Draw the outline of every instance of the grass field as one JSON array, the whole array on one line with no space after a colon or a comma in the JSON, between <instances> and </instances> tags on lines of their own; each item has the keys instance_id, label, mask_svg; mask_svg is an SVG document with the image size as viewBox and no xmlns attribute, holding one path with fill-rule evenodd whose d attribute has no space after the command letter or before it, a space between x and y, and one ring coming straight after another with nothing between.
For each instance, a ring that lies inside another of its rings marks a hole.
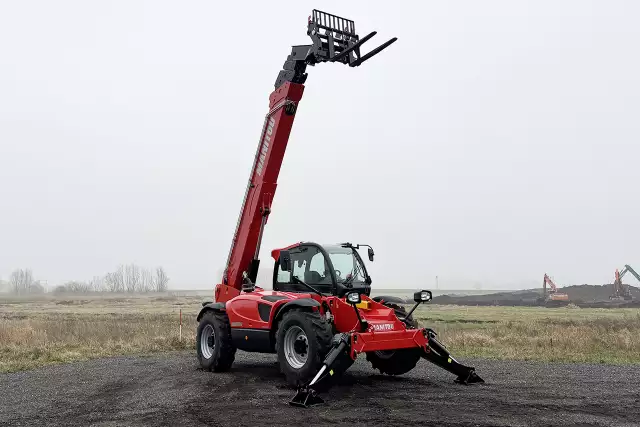
<instances>
[{"instance_id":1,"label":"grass field","mask_svg":"<svg viewBox=\"0 0 640 427\"><path fill-rule=\"evenodd\" d=\"M438 336L455 355L501 359L577 362L615 363L640 363L640 310L623 308L590 309L572 308L514 307L476 307L441 305L421 307L415 316L423 326L431 327L437 332Z\"/></svg>"},{"instance_id":2,"label":"grass field","mask_svg":"<svg viewBox=\"0 0 640 427\"><path fill-rule=\"evenodd\" d=\"M77 297L28 299L0 299L0 372L11 372L45 365L114 355L133 354L145 355L169 351L193 349L195 340L195 317L200 307L201 296L166 296ZM640 363L640 309L626 309L533 308L529 307L474 307L426 305L418 309L414 315L422 325L433 328L443 343L457 356L550 361L582 361L612 363ZM182 309L183 327L182 340L179 339L179 313Z\"/></svg>"}]
</instances>

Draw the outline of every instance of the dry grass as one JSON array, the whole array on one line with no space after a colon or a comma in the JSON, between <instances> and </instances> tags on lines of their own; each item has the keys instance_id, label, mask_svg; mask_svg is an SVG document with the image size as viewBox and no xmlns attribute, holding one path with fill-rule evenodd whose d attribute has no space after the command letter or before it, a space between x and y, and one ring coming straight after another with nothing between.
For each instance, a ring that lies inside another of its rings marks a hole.
<instances>
[{"instance_id":1,"label":"dry grass","mask_svg":"<svg viewBox=\"0 0 640 427\"><path fill-rule=\"evenodd\" d=\"M97 357L128 354L144 355L177 350L189 350L194 349L195 317L205 296L177 297L167 295L163 296L72 297L0 300L0 373L28 369L49 364L85 360ZM454 354L463 357L480 357L523 360L604 362L609 363L640 363L640 309L605 309L502 307L472 307L428 305L418 309L415 314L421 325L433 328L441 340ZM183 341L178 340L178 313L181 308L183 315Z\"/></svg>"},{"instance_id":2,"label":"dry grass","mask_svg":"<svg viewBox=\"0 0 640 427\"><path fill-rule=\"evenodd\" d=\"M0 372L11 372L56 363L76 361L105 356L135 354L148 354L193 348L195 337L195 317L200 307L200 298L148 297L94 298L83 297L75 300L66 299L21 300L1 301L0 306ZM182 307L183 314L183 327L182 342L179 338L179 311Z\"/></svg>"},{"instance_id":3,"label":"dry grass","mask_svg":"<svg viewBox=\"0 0 640 427\"><path fill-rule=\"evenodd\" d=\"M423 326L431 327L438 333L439 337L455 355L503 359L578 362L617 363L640 363L640 309L581 309L573 307L560 308L506 307L427 306L418 310L415 316Z\"/></svg>"}]
</instances>

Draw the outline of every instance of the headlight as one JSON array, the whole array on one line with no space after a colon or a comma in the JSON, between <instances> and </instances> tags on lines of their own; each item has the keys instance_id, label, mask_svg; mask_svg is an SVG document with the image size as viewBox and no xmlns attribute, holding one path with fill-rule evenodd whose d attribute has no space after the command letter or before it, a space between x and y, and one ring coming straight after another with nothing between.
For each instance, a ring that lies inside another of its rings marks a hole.
<instances>
[{"instance_id":1,"label":"headlight","mask_svg":"<svg viewBox=\"0 0 640 427\"><path fill-rule=\"evenodd\" d=\"M361 302L361 297L359 293L357 292L351 292L346 295L347 302L351 304L357 304Z\"/></svg>"},{"instance_id":2,"label":"headlight","mask_svg":"<svg viewBox=\"0 0 640 427\"><path fill-rule=\"evenodd\" d=\"M432 293L427 290L423 290L418 292L414 293L414 301L417 302L426 302L432 299Z\"/></svg>"}]
</instances>

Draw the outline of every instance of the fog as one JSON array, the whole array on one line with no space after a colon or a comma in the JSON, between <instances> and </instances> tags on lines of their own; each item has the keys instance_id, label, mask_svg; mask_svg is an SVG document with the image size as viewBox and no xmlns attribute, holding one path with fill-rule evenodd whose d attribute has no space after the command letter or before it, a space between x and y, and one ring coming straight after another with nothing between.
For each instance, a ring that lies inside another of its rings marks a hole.
<instances>
[{"instance_id":1,"label":"fog","mask_svg":"<svg viewBox=\"0 0 640 427\"><path fill-rule=\"evenodd\" d=\"M354 20L360 36L377 29L369 49L396 35L398 42L357 69L329 63L311 67L279 178L277 193L261 249L263 285L271 276L270 250L300 241L369 243L376 249L376 261L368 266L375 286L383 288L433 287L436 274L441 288L518 288L540 285L545 271L559 284L612 283L615 268L640 264L637 224L640 208L635 196L640 176L635 160L640 156L639 4L635 2L562 1L405 2L371 1L276 2L138 1L101 2L71 1L8 1L0 3L0 277L6 279L14 268L32 268L35 277L53 284L105 274L123 263L165 267L173 289L213 288L224 266L273 84L292 45L308 43L306 20L314 7Z\"/></svg>"}]
</instances>

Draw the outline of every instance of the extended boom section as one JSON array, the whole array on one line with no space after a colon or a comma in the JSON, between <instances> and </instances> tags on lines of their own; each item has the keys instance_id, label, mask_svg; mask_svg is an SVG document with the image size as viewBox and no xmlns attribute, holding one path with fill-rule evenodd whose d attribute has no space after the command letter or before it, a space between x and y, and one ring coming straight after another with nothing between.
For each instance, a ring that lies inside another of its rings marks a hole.
<instances>
[{"instance_id":1,"label":"extended boom section","mask_svg":"<svg viewBox=\"0 0 640 427\"><path fill-rule=\"evenodd\" d=\"M262 236L271 208L277 185L277 180L299 102L303 95L304 85L286 82L271 94L270 99L269 111L266 116L246 191L223 278L223 284L216 287L216 301L224 302L237 295L244 285L251 289L256 280L259 264L259 253Z\"/></svg>"}]
</instances>

